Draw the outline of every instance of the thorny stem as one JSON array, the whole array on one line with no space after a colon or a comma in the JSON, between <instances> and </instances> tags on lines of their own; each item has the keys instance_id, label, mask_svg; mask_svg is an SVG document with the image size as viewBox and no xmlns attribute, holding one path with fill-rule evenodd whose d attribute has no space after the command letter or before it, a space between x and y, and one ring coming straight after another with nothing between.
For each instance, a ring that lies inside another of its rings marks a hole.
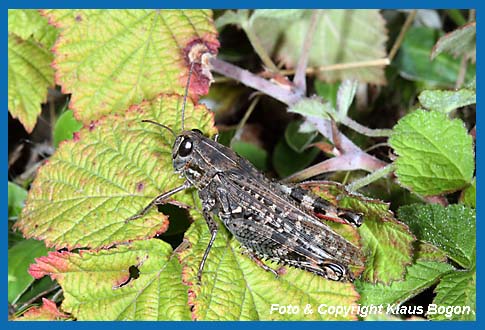
<instances>
[{"instance_id":1,"label":"thorny stem","mask_svg":"<svg viewBox=\"0 0 485 330\"><path fill-rule=\"evenodd\" d=\"M355 181L348 185L349 192L350 191L356 191L369 184L381 178L385 177L394 171L394 164L389 164L389 165L382 167L381 168L376 170L368 175Z\"/></svg>"},{"instance_id":2,"label":"thorny stem","mask_svg":"<svg viewBox=\"0 0 485 330\"><path fill-rule=\"evenodd\" d=\"M362 151L354 152L347 153L331 158L300 171L284 179L285 182L299 182L323 173L338 171L367 170L366 171L372 172L386 166L386 163Z\"/></svg>"},{"instance_id":3,"label":"thorny stem","mask_svg":"<svg viewBox=\"0 0 485 330\"><path fill-rule=\"evenodd\" d=\"M317 25L319 19L321 15L321 10L313 10L311 18L310 23L304 42L302 51L296 68L294 80L293 81L296 89L300 91L304 95L306 92L306 76L305 72L307 67L311 48L313 43L313 40Z\"/></svg>"},{"instance_id":4,"label":"thorny stem","mask_svg":"<svg viewBox=\"0 0 485 330\"><path fill-rule=\"evenodd\" d=\"M343 117L341 120L341 124L342 124L348 127L361 134L371 137L388 137L392 133L392 129L372 129L362 125L348 117Z\"/></svg>"},{"instance_id":5,"label":"thorny stem","mask_svg":"<svg viewBox=\"0 0 485 330\"><path fill-rule=\"evenodd\" d=\"M341 170L355 170L362 169L371 172L373 172L389 164L372 156L363 151L341 132L332 133L331 121L320 118L310 116L305 119L313 124L319 132L334 144L334 135L339 142L339 148L343 154L336 157L332 158L308 168L293 175L286 179L286 181L300 181L325 172ZM276 99L288 105L292 105L301 100L305 95L299 91L294 89L289 89L271 82L248 71L216 58L212 58L210 62L213 71L236 80L242 83Z\"/></svg>"},{"instance_id":6,"label":"thorny stem","mask_svg":"<svg viewBox=\"0 0 485 330\"><path fill-rule=\"evenodd\" d=\"M216 58L211 58L210 63L214 72L224 75L242 83L247 86L253 88L282 102L288 105L292 105L301 99L302 95L298 92L294 90L289 90L286 88L273 83L250 72L234 65Z\"/></svg>"},{"instance_id":7,"label":"thorny stem","mask_svg":"<svg viewBox=\"0 0 485 330\"><path fill-rule=\"evenodd\" d=\"M392 61L396 54L402 42L407 31L410 27L416 16L418 10L414 10L410 12L410 13L406 19L406 20L403 26L390 51L388 56L389 62L393 62Z\"/></svg>"}]
</instances>

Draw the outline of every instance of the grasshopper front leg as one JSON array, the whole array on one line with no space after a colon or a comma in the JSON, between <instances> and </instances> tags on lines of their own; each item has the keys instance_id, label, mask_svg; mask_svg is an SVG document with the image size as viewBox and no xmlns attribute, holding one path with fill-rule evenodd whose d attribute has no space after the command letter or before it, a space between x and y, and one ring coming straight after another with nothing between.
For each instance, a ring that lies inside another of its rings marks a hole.
<instances>
[{"instance_id":1,"label":"grasshopper front leg","mask_svg":"<svg viewBox=\"0 0 485 330\"><path fill-rule=\"evenodd\" d=\"M191 185L189 181L185 181L182 185L162 194L158 196L154 199L144 208L141 211L125 220L125 224L131 221L142 217L147 214L150 209L154 206L157 205L164 204L167 199L174 194L184 190L191 187Z\"/></svg>"}]
</instances>

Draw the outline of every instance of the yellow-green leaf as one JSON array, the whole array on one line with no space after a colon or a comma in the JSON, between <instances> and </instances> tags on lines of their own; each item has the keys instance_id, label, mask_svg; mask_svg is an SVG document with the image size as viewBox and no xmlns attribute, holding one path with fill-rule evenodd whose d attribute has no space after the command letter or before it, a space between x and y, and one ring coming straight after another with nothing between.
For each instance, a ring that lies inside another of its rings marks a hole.
<instances>
[{"instance_id":1,"label":"yellow-green leaf","mask_svg":"<svg viewBox=\"0 0 485 330\"><path fill-rule=\"evenodd\" d=\"M53 46L58 34L57 28L49 24L47 19L41 15L38 10L30 9L10 9L8 12L8 27L9 33L15 34L25 40L31 38L42 45L47 51Z\"/></svg>"},{"instance_id":2,"label":"yellow-green leaf","mask_svg":"<svg viewBox=\"0 0 485 330\"><path fill-rule=\"evenodd\" d=\"M143 241L136 241L130 244L119 246L113 249L96 251L83 251L79 254L68 252L52 252L46 257L39 258L29 271L34 277L38 278L48 275L57 280L63 289L64 299L60 309L69 313L78 320L189 320L189 310L187 306L187 291L181 280L181 267L168 244L156 239Z\"/></svg>"},{"instance_id":3,"label":"yellow-green leaf","mask_svg":"<svg viewBox=\"0 0 485 330\"><path fill-rule=\"evenodd\" d=\"M210 238L210 234L206 224L199 212L193 210L192 215L196 220L185 236L190 243L190 248L183 251L180 256L183 266L184 282L189 285L189 303L192 307L192 318L199 320L351 320L357 317L353 314L334 314L328 313L328 306L344 306L352 308L359 297L351 283L334 282L314 274L302 270L286 267L278 279L270 272L264 270L243 253L240 243L236 241L220 223L217 237L206 262L201 281L201 285L197 284L197 273L199 265ZM278 264L265 262L274 269L278 269Z\"/></svg>"},{"instance_id":4,"label":"yellow-green leaf","mask_svg":"<svg viewBox=\"0 0 485 330\"><path fill-rule=\"evenodd\" d=\"M180 128L180 110L183 97L163 96L151 102L145 102L127 111L124 116L110 115L92 123L76 133L74 139L64 142L46 164L40 169L28 195L26 205L16 226L21 229L25 236L45 240L47 245L61 248L90 247L95 248L138 239L143 239L165 231L168 225L166 217L153 209L145 217L125 223L126 219L138 212L156 196L181 184L183 180L173 173L171 161L171 150L174 137L166 130L148 123L141 123L142 119L151 119L171 127L177 132ZM213 118L202 105L196 107L189 101L186 107L186 127L196 127L212 136L215 132ZM191 193L177 195L178 201L189 203L191 199Z\"/></svg>"},{"instance_id":5,"label":"yellow-green leaf","mask_svg":"<svg viewBox=\"0 0 485 330\"><path fill-rule=\"evenodd\" d=\"M52 22L62 30L55 47L56 82L61 85L65 93L72 93L70 108L74 110L76 118L85 123L109 113L120 113L126 110L130 105L139 103L143 100L151 100L161 93L183 95L188 73L187 52L195 42L202 42L211 53L216 53L219 45L209 10L50 10L45 12ZM198 69L194 70L191 82L190 95L194 97L207 93L209 81Z\"/></svg>"},{"instance_id":6,"label":"yellow-green leaf","mask_svg":"<svg viewBox=\"0 0 485 330\"><path fill-rule=\"evenodd\" d=\"M47 97L47 88L54 85L54 72L51 64L53 57L50 51L31 38L27 39L23 39L16 35L9 33L8 40L8 108L13 117L18 118L28 132L31 132L36 124L37 118L41 111L41 103L45 102Z\"/></svg>"}]
</instances>

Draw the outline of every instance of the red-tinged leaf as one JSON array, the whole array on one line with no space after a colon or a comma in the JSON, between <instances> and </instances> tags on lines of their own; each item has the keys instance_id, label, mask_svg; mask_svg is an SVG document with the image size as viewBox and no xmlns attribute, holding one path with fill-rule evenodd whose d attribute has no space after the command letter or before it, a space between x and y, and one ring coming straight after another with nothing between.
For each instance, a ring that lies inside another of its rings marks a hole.
<instances>
[{"instance_id":1,"label":"red-tinged leaf","mask_svg":"<svg viewBox=\"0 0 485 330\"><path fill-rule=\"evenodd\" d=\"M123 117L116 115L107 116L84 127L76 135L74 140L62 142L56 152L44 166L39 170L30 190L25 207L16 226L23 232L24 236L43 240L51 247L71 249L81 247L98 248L138 239L145 239L166 231L168 224L166 216L157 212L155 208L142 218L126 223L125 220L137 213L156 196L182 184L183 180L173 173L171 150L174 137L166 130L148 123L141 123L142 119L151 119L171 127L175 130L180 129L180 110L183 98L172 96L162 96L151 102L145 102L138 106L132 107ZM189 101L186 107L186 127L196 127L211 135L215 134L212 115L207 112L204 106L195 106ZM186 205L192 203L192 193L181 193L175 196L179 202Z\"/></svg>"},{"instance_id":2,"label":"red-tinged leaf","mask_svg":"<svg viewBox=\"0 0 485 330\"><path fill-rule=\"evenodd\" d=\"M402 280L405 273L406 266L412 262L413 251L412 243L416 240L407 226L395 219L394 215L389 210L389 205L381 201L367 198L357 194L351 194L346 191L344 186L336 183L321 181L311 181L303 184L304 187L310 188L317 194L341 207L364 213L364 222L362 226L357 229L360 235L363 252L366 257L366 263L361 279L375 283L381 283L388 284L394 281ZM334 228L339 224L334 224ZM347 226L341 224L338 226Z\"/></svg>"},{"instance_id":3,"label":"red-tinged leaf","mask_svg":"<svg viewBox=\"0 0 485 330\"><path fill-rule=\"evenodd\" d=\"M69 252L57 253L51 253L46 257L37 259L37 263L31 266L30 272L37 277L48 275L57 280L63 290L64 298L61 309L69 313L78 320L181 320L189 318L189 310L187 304L187 290L181 280L181 268L169 245L157 239L138 241L107 250L93 251L82 251L78 254Z\"/></svg>"},{"instance_id":4,"label":"red-tinged leaf","mask_svg":"<svg viewBox=\"0 0 485 330\"><path fill-rule=\"evenodd\" d=\"M183 266L183 280L189 287L189 302L192 312L192 318L198 320L355 320L356 316L352 314L343 314L319 313L317 309L322 304L329 306L345 306L356 309L356 302L359 298L353 284L331 281L306 271L285 266L279 269L279 278L275 277L273 273L264 270L247 256L243 254L240 243L232 237L222 224L220 224L218 234L205 265L200 285L198 284L197 275L199 265L210 238L210 234L204 221L198 212L192 210L192 215L195 221L186 234L190 247L180 253L179 257ZM296 306L293 313L280 313L276 306L290 306ZM266 265L278 270L279 265L265 261ZM309 308L313 311L310 313L305 312Z\"/></svg>"},{"instance_id":5,"label":"red-tinged leaf","mask_svg":"<svg viewBox=\"0 0 485 330\"><path fill-rule=\"evenodd\" d=\"M64 93L72 93L70 106L75 112L75 117L85 123L109 113L121 113L132 104L137 104L144 100L151 100L161 93L182 95L187 81L188 71L188 54L195 45L204 45L207 53L216 54L219 44L209 10L49 10L43 12L55 26L62 30L54 48L55 55L56 83L62 86ZM208 91L209 79L198 64L194 70L189 93L195 99Z\"/></svg>"},{"instance_id":6,"label":"red-tinged leaf","mask_svg":"<svg viewBox=\"0 0 485 330\"><path fill-rule=\"evenodd\" d=\"M59 274L68 271L68 266L67 262L72 253L64 251L65 252L49 252L47 256L40 257L35 259L36 263L31 265L28 271L34 278L39 279L45 276L50 276L53 280L57 280Z\"/></svg>"},{"instance_id":7,"label":"red-tinged leaf","mask_svg":"<svg viewBox=\"0 0 485 330\"><path fill-rule=\"evenodd\" d=\"M23 316L15 319L17 321L50 321L63 320L68 318L70 316L60 311L59 310L54 302L45 298L41 298L43 303L40 307L34 307L26 311Z\"/></svg>"}]
</instances>

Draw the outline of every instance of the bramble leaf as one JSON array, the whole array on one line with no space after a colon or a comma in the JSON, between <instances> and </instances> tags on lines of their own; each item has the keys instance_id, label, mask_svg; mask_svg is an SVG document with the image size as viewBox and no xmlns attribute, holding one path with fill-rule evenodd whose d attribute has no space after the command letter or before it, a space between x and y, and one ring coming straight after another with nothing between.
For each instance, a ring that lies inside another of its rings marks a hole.
<instances>
[{"instance_id":1,"label":"bramble leaf","mask_svg":"<svg viewBox=\"0 0 485 330\"><path fill-rule=\"evenodd\" d=\"M401 281L394 281L389 285L385 285L380 283L374 284L360 280L356 281L356 288L361 296L359 302L362 305L368 305L372 304L376 305L383 304L385 307L388 304L400 304L415 296L421 292L435 284L446 274L453 271L453 267L445 262L437 260L433 261L429 259L430 255L428 252L423 253L422 249L430 249L426 243L420 243L419 250L415 252L418 256L416 261L411 265L407 267L405 278Z\"/></svg>"},{"instance_id":2,"label":"bramble leaf","mask_svg":"<svg viewBox=\"0 0 485 330\"><path fill-rule=\"evenodd\" d=\"M95 248L109 246L122 242L148 238L165 231L168 225L167 217L152 209L145 217L125 223L126 219L136 214L158 195L182 184L183 180L173 173L171 152L173 137L167 130L148 123L141 123L142 119L151 119L177 130L180 126L180 112L182 97L162 96L151 102L145 102L128 110L123 117L115 115L107 116L81 129L74 138L61 144L47 164L40 169L28 195L26 205L16 226L22 231L25 236L44 240L48 246L72 249L78 247L86 247ZM207 112L204 106L193 106L192 102L187 102L186 111L186 127L196 127L210 135L215 134L212 115ZM186 205L191 200L191 193L181 194L173 197Z\"/></svg>"},{"instance_id":3,"label":"bramble leaf","mask_svg":"<svg viewBox=\"0 0 485 330\"><path fill-rule=\"evenodd\" d=\"M440 205L434 204L425 205L419 204L414 204L401 207L398 213L400 219L409 225L412 230L420 240L429 242L441 249L452 259L463 267L468 268L472 267L475 263L476 221L476 211L461 204L454 204L445 208Z\"/></svg>"},{"instance_id":4,"label":"bramble leaf","mask_svg":"<svg viewBox=\"0 0 485 330\"><path fill-rule=\"evenodd\" d=\"M54 71L51 65L53 58L52 53L32 38L27 39L23 39L13 33L9 33L8 38L8 107L9 111L14 118L18 118L25 128L27 132L31 132L36 124L37 118L41 111L41 103L45 102L47 98L47 88L54 85Z\"/></svg>"},{"instance_id":5,"label":"bramble leaf","mask_svg":"<svg viewBox=\"0 0 485 330\"><path fill-rule=\"evenodd\" d=\"M389 142L399 156L395 162L396 169L395 173L401 185L421 195L434 195L452 192L463 188L471 182L474 169L474 158L472 142L472 138L467 132L462 121L458 119L450 120L445 114L434 111L430 112L418 110L401 119L394 128Z\"/></svg>"},{"instance_id":6,"label":"bramble leaf","mask_svg":"<svg viewBox=\"0 0 485 330\"><path fill-rule=\"evenodd\" d=\"M425 90L419 94L418 98L422 106L427 109L447 113L457 108L477 103L476 102L476 94L475 90L467 89L462 89L455 91L431 90Z\"/></svg>"},{"instance_id":7,"label":"bramble leaf","mask_svg":"<svg viewBox=\"0 0 485 330\"><path fill-rule=\"evenodd\" d=\"M457 311L447 315L446 314L430 313L429 308L427 315L429 319L434 320L476 320L476 272L474 268L473 270L452 272L444 276L441 281L435 289L436 295L433 304L447 308L458 306L458 307L463 309L463 313ZM469 312L464 309L468 307L471 308Z\"/></svg>"},{"instance_id":8,"label":"bramble leaf","mask_svg":"<svg viewBox=\"0 0 485 330\"><path fill-rule=\"evenodd\" d=\"M54 44L58 35L57 29L53 26L49 24L47 19L40 14L38 10L30 9L10 9L8 12L8 29L9 33L14 34L24 40L31 39L41 45L45 50L49 50Z\"/></svg>"},{"instance_id":9,"label":"bramble leaf","mask_svg":"<svg viewBox=\"0 0 485 330\"><path fill-rule=\"evenodd\" d=\"M192 307L192 318L199 320L346 320L355 319L354 315L320 315L316 310L321 303L333 306L354 306L358 296L351 283L334 282L314 274L289 267L285 267L285 271L277 278L270 272L264 270L247 256L242 254L240 243L230 236L224 226L220 223L218 234L205 265L200 285L197 284L197 273L200 261L210 239L210 234L204 221L196 210L191 213L196 220L186 234L186 239L191 243L191 248L181 252L180 259L183 266L184 282L189 285L189 303ZM274 303L280 306L294 305L300 309L294 314L289 313L281 314L276 310L271 311ZM304 310L308 303L312 307L313 313L305 315ZM274 269L278 269L278 265L268 262L264 262Z\"/></svg>"},{"instance_id":10,"label":"bramble leaf","mask_svg":"<svg viewBox=\"0 0 485 330\"><path fill-rule=\"evenodd\" d=\"M157 239L151 239L143 241L137 241L108 250L92 251L81 251L80 254L68 252L52 252L46 257L38 258L29 271L34 277L39 278L48 275L57 280L63 289L64 299L61 306L62 311L69 313L78 320L189 320L189 310L187 306L187 291L181 280L181 267L168 244Z\"/></svg>"},{"instance_id":11,"label":"bramble leaf","mask_svg":"<svg viewBox=\"0 0 485 330\"><path fill-rule=\"evenodd\" d=\"M183 95L188 73L186 58L187 54L194 42L202 42L211 53L215 54L219 45L209 10L49 10L44 12L49 18L51 22L62 30L55 47L56 82L63 87L63 93L72 93L70 108L74 110L76 118L85 123L109 113L119 113L125 111L130 105L139 103L143 100L151 100L161 93ZM199 95L206 94L209 86L209 79L199 71L194 69L189 93L195 100Z\"/></svg>"},{"instance_id":12,"label":"bramble leaf","mask_svg":"<svg viewBox=\"0 0 485 330\"><path fill-rule=\"evenodd\" d=\"M449 54L442 54L431 60L429 56L432 49L436 41L438 31L430 28L422 27L412 27L407 32L394 62L400 73L400 75L407 79L417 81L424 82L430 85L444 87L454 87L460 70L460 61L453 59ZM475 65L470 64L467 68L465 79L465 83L472 79L476 71Z\"/></svg>"},{"instance_id":13,"label":"bramble leaf","mask_svg":"<svg viewBox=\"0 0 485 330\"><path fill-rule=\"evenodd\" d=\"M471 184L466 188L465 188L460 197L460 202L467 206L474 208L476 208L476 178L474 178Z\"/></svg>"},{"instance_id":14,"label":"bramble leaf","mask_svg":"<svg viewBox=\"0 0 485 330\"><path fill-rule=\"evenodd\" d=\"M385 22L378 10L322 10L320 16L314 36L309 58L309 66L317 67L381 59L386 56L385 45L387 34L385 27ZM309 27L312 10L294 10L284 14L280 14L281 10L265 10L263 15L259 14L259 10L255 10L252 20L252 27L261 40L263 46L269 54L276 53L277 57L285 63L287 67L295 67L301 55L304 40ZM331 82L339 80L350 79L377 84L385 83L384 71L382 67L361 67L329 71L320 71L317 76L322 80Z\"/></svg>"},{"instance_id":15,"label":"bramble leaf","mask_svg":"<svg viewBox=\"0 0 485 330\"><path fill-rule=\"evenodd\" d=\"M364 214L364 223L357 230L361 237L362 250L366 258L365 268L361 277L364 280L374 283L380 282L386 284L403 278L406 266L412 262L412 244L415 239L406 225L396 220L393 215L389 210L389 205L378 200L374 200L355 194L349 194L342 185L333 182L319 181L309 181L301 185L311 189L320 196L343 208L350 209L356 212L360 212ZM343 227L348 225L338 224Z\"/></svg>"},{"instance_id":16,"label":"bramble leaf","mask_svg":"<svg viewBox=\"0 0 485 330\"><path fill-rule=\"evenodd\" d=\"M463 55L468 59L475 63L476 57L476 22L472 22L467 24L466 24L455 30L441 37L437 42L433 48L431 54L431 59L433 59L440 54L444 52L451 54L456 57Z\"/></svg>"}]
</instances>

